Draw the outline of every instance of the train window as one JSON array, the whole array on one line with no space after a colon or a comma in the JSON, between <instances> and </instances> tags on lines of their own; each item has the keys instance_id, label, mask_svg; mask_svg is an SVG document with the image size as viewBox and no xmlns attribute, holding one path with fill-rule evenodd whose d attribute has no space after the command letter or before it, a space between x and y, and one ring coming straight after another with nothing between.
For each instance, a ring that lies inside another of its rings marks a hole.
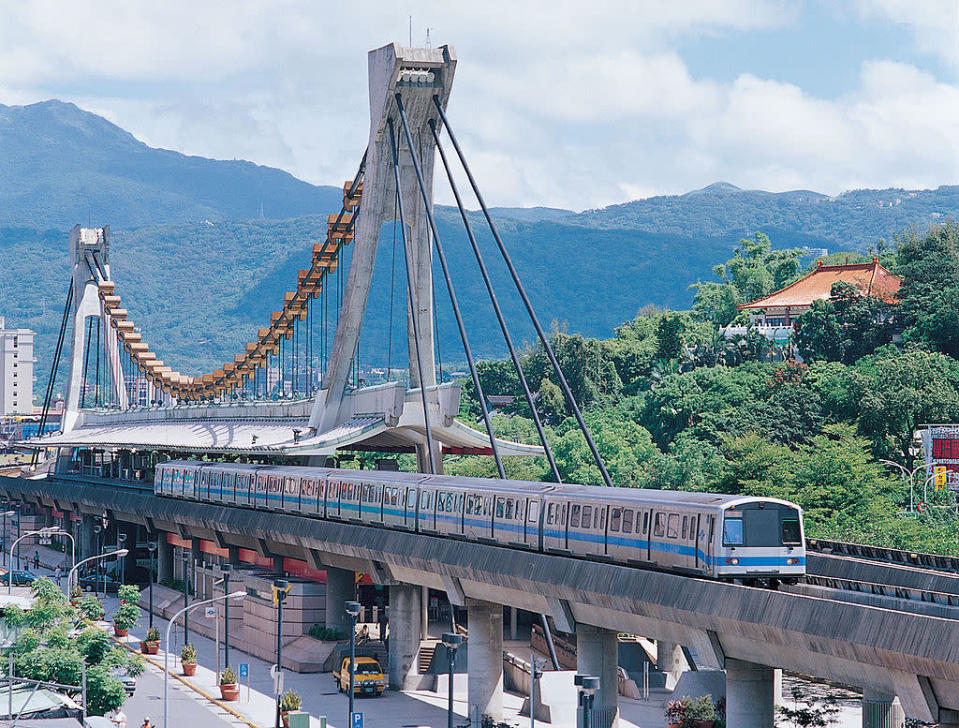
<instances>
[{"instance_id":1,"label":"train window","mask_svg":"<svg viewBox=\"0 0 959 728\"><path fill-rule=\"evenodd\" d=\"M500 519L504 518L505 512L504 499L500 498L497 498L496 503L496 517Z\"/></svg>"},{"instance_id":2,"label":"train window","mask_svg":"<svg viewBox=\"0 0 959 728\"><path fill-rule=\"evenodd\" d=\"M606 507L597 507L595 511L594 522L594 530L605 530L606 522Z\"/></svg>"},{"instance_id":3,"label":"train window","mask_svg":"<svg viewBox=\"0 0 959 728\"><path fill-rule=\"evenodd\" d=\"M551 502L548 506L546 520L548 525L553 525L555 519L556 511L556 504Z\"/></svg>"},{"instance_id":4,"label":"train window","mask_svg":"<svg viewBox=\"0 0 959 728\"><path fill-rule=\"evenodd\" d=\"M678 514L670 514L668 518L667 529L667 538L679 538L679 529L680 519Z\"/></svg>"},{"instance_id":5,"label":"train window","mask_svg":"<svg viewBox=\"0 0 959 728\"><path fill-rule=\"evenodd\" d=\"M583 506L582 513L582 528L590 528L592 521L593 510L592 506Z\"/></svg>"},{"instance_id":6,"label":"train window","mask_svg":"<svg viewBox=\"0 0 959 728\"><path fill-rule=\"evenodd\" d=\"M506 513L505 518L508 520L513 520L515 516L515 501L512 499L506 499Z\"/></svg>"},{"instance_id":7,"label":"train window","mask_svg":"<svg viewBox=\"0 0 959 728\"><path fill-rule=\"evenodd\" d=\"M728 516L724 518L723 539L724 545L742 545L744 542L744 536L743 521L741 517L733 518Z\"/></svg>"},{"instance_id":8,"label":"train window","mask_svg":"<svg viewBox=\"0 0 959 728\"><path fill-rule=\"evenodd\" d=\"M622 523L622 509L617 507L612 509L610 520L610 532L620 532Z\"/></svg>"},{"instance_id":9,"label":"train window","mask_svg":"<svg viewBox=\"0 0 959 728\"><path fill-rule=\"evenodd\" d=\"M560 525L564 525L566 521L567 505L566 503L563 503L561 507L558 522Z\"/></svg>"},{"instance_id":10,"label":"train window","mask_svg":"<svg viewBox=\"0 0 959 728\"><path fill-rule=\"evenodd\" d=\"M581 505L572 505L570 519L570 526L579 528L580 524L580 517Z\"/></svg>"},{"instance_id":11,"label":"train window","mask_svg":"<svg viewBox=\"0 0 959 728\"><path fill-rule=\"evenodd\" d=\"M782 522L782 544L797 544L801 543L801 533L800 524L798 519L784 519Z\"/></svg>"},{"instance_id":12,"label":"train window","mask_svg":"<svg viewBox=\"0 0 959 728\"><path fill-rule=\"evenodd\" d=\"M334 500L339 497L339 492L340 488L338 482L333 481L329 483L329 497Z\"/></svg>"},{"instance_id":13,"label":"train window","mask_svg":"<svg viewBox=\"0 0 959 728\"><path fill-rule=\"evenodd\" d=\"M665 535L666 521L666 514L659 512L655 513L654 530L654 535L658 537L662 537Z\"/></svg>"},{"instance_id":14,"label":"train window","mask_svg":"<svg viewBox=\"0 0 959 728\"><path fill-rule=\"evenodd\" d=\"M538 515L538 502L534 501L530 501L528 505L528 513L527 520L530 522L536 522Z\"/></svg>"},{"instance_id":15,"label":"train window","mask_svg":"<svg viewBox=\"0 0 959 728\"><path fill-rule=\"evenodd\" d=\"M633 510L628 509L624 509L623 514L623 522L622 529L623 533L632 533L633 527L634 518L634 514Z\"/></svg>"},{"instance_id":16,"label":"train window","mask_svg":"<svg viewBox=\"0 0 959 728\"><path fill-rule=\"evenodd\" d=\"M407 507L411 508L415 508L416 504L416 498L417 492L413 489L408 489L407 494Z\"/></svg>"},{"instance_id":17,"label":"train window","mask_svg":"<svg viewBox=\"0 0 959 728\"><path fill-rule=\"evenodd\" d=\"M286 494L296 494L297 490L297 480L294 478L286 478Z\"/></svg>"},{"instance_id":18,"label":"train window","mask_svg":"<svg viewBox=\"0 0 959 728\"><path fill-rule=\"evenodd\" d=\"M685 540L688 538L688 516L684 515L682 519L682 539Z\"/></svg>"}]
</instances>

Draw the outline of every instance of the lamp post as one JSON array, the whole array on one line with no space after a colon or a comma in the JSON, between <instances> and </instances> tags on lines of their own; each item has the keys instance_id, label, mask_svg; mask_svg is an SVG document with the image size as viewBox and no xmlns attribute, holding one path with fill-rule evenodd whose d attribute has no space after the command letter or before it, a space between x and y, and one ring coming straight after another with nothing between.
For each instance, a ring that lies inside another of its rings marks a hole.
<instances>
[{"instance_id":1,"label":"lamp post","mask_svg":"<svg viewBox=\"0 0 959 728\"><path fill-rule=\"evenodd\" d=\"M149 571L150 575L149 580L149 628L153 629L154 623L153 587L155 578L155 558L158 547L157 542L152 541L147 544L149 555L149 562L150 566Z\"/></svg>"},{"instance_id":2,"label":"lamp post","mask_svg":"<svg viewBox=\"0 0 959 728\"><path fill-rule=\"evenodd\" d=\"M530 657L530 724L531 728L535 728L535 710L536 688L536 680L542 677L543 672L538 669L535 653L531 652Z\"/></svg>"},{"instance_id":3,"label":"lamp post","mask_svg":"<svg viewBox=\"0 0 959 728\"><path fill-rule=\"evenodd\" d=\"M119 557L127 554L127 550L123 549L117 551L113 551L92 556L82 560L73 567L68 574L67 581L68 594L71 587L73 578L78 569L83 565L92 561L112 557Z\"/></svg>"},{"instance_id":4,"label":"lamp post","mask_svg":"<svg viewBox=\"0 0 959 728\"><path fill-rule=\"evenodd\" d=\"M925 470L926 466L924 463L910 470L898 462L886 459L881 459L880 462L888 466L897 468L900 472L903 480L909 481L909 513L914 513L914 497L915 475L921 470Z\"/></svg>"},{"instance_id":5,"label":"lamp post","mask_svg":"<svg viewBox=\"0 0 959 728\"><path fill-rule=\"evenodd\" d=\"M53 528L44 528L41 529L30 531L17 538L10 547L10 562L13 563L13 551L17 549L17 557L19 562L19 551L17 548L19 542L28 537L40 535L45 536L53 534L56 530ZM13 573L12 569L8 573L8 594L12 593L13 577Z\"/></svg>"},{"instance_id":6,"label":"lamp post","mask_svg":"<svg viewBox=\"0 0 959 728\"><path fill-rule=\"evenodd\" d=\"M453 728L454 722L453 702L454 692L454 688L453 683L454 679L456 654L458 648L463 641L462 635L455 633L443 633L441 637L442 643L446 646L448 662L448 719L447 724L448 728Z\"/></svg>"},{"instance_id":7,"label":"lamp post","mask_svg":"<svg viewBox=\"0 0 959 728\"><path fill-rule=\"evenodd\" d=\"M125 583L125 578L126 574L125 569L125 558L121 557L118 562L118 566L119 572L117 580L118 584ZM119 523L118 523L117 546L118 549L123 548L128 535L119 531Z\"/></svg>"},{"instance_id":8,"label":"lamp post","mask_svg":"<svg viewBox=\"0 0 959 728\"><path fill-rule=\"evenodd\" d=\"M600 686L600 681L598 677L581 675L578 674L574 676L574 684L580 688L579 697L579 702L582 708L583 720L583 724L582 728L593 728L593 723L592 708L595 694L598 690Z\"/></svg>"},{"instance_id":9,"label":"lamp post","mask_svg":"<svg viewBox=\"0 0 959 728\"><path fill-rule=\"evenodd\" d=\"M229 653L230 647L229 635L230 607L230 601L225 602L225 622L224 649L225 653L224 658L224 663L226 667L230 667ZM226 563L221 566L221 570L223 574L224 589L224 593L228 593L231 575L233 570L232 564Z\"/></svg>"},{"instance_id":10,"label":"lamp post","mask_svg":"<svg viewBox=\"0 0 959 728\"><path fill-rule=\"evenodd\" d=\"M273 583L274 598L277 604L277 632L276 655L276 670L275 699L276 703L275 714L275 728L280 728L280 708L282 688L282 640L283 618L283 606L290 586L289 582L283 579L276 579Z\"/></svg>"},{"instance_id":11,"label":"lamp post","mask_svg":"<svg viewBox=\"0 0 959 728\"><path fill-rule=\"evenodd\" d=\"M17 536L19 541L21 535L22 521L22 504L18 503L13 504L16 515ZM17 564L16 568L20 570L20 556L18 550L17 555ZM10 566L13 567L12 554L11 555Z\"/></svg>"},{"instance_id":12,"label":"lamp post","mask_svg":"<svg viewBox=\"0 0 959 728\"><path fill-rule=\"evenodd\" d=\"M349 686L349 712L347 726L352 725L354 708L354 688L355 672L355 629L358 617L361 610L361 604L352 600L345 603L345 610L349 616L351 624L350 633L350 663Z\"/></svg>"},{"instance_id":13,"label":"lamp post","mask_svg":"<svg viewBox=\"0 0 959 728\"><path fill-rule=\"evenodd\" d=\"M187 608L189 604L189 568L190 552L185 550L182 555L183 565L183 580L184 584L183 591L184 617L184 645L189 644L189 620Z\"/></svg>"},{"instance_id":14,"label":"lamp post","mask_svg":"<svg viewBox=\"0 0 959 728\"><path fill-rule=\"evenodd\" d=\"M163 728L168 728L168 688L169 678L168 659L170 652L169 648L170 640L170 631L177 618L182 614L186 619L186 614L191 610L205 605L219 601L233 599L243 599L246 595L244 591L238 591L233 593L197 602L192 605L183 608L172 617L167 627L165 644L167 648L164 653L164 683L163 706Z\"/></svg>"}]
</instances>

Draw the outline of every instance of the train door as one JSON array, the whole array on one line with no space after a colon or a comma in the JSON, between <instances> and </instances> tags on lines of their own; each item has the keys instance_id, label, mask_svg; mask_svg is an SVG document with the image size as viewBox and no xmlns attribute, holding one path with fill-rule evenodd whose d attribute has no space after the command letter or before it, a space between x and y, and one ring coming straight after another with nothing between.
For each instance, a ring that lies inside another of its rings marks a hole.
<instances>
[{"instance_id":1,"label":"train door","mask_svg":"<svg viewBox=\"0 0 959 728\"><path fill-rule=\"evenodd\" d=\"M525 537L525 541L526 545L538 550L540 547L540 501L534 497L529 497L526 502Z\"/></svg>"},{"instance_id":2,"label":"train door","mask_svg":"<svg viewBox=\"0 0 959 728\"><path fill-rule=\"evenodd\" d=\"M420 531L435 532L435 493L428 488L421 489L418 517L418 526Z\"/></svg>"},{"instance_id":3,"label":"train door","mask_svg":"<svg viewBox=\"0 0 959 728\"><path fill-rule=\"evenodd\" d=\"M678 557L678 565L682 568L697 569L697 556L695 548L697 533L697 519L696 515L690 514L682 514L680 537L680 545Z\"/></svg>"},{"instance_id":4,"label":"train door","mask_svg":"<svg viewBox=\"0 0 959 728\"><path fill-rule=\"evenodd\" d=\"M405 527L411 530L415 530L416 526L417 504L417 489L414 487L406 487L406 492L404 510L404 523Z\"/></svg>"},{"instance_id":5,"label":"train door","mask_svg":"<svg viewBox=\"0 0 959 728\"><path fill-rule=\"evenodd\" d=\"M340 507L339 503L340 493L340 482L335 480L330 479L327 484L326 503L326 518L340 518Z\"/></svg>"},{"instance_id":6,"label":"train door","mask_svg":"<svg viewBox=\"0 0 959 728\"><path fill-rule=\"evenodd\" d=\"M258 473L256 477L253 506L257 508L266 508L269 486L269 476L264 473Z\"/></svg>"},{"instance_id":7,"label":"train door","mask_svg":"<svg viewBox=\"0 0 959 728\"><path fill-rule=\"evenodd\" d=\"M302 478L300 482L300 512L304 513L313 514L317 513L317 480L310 478Z\"/></svg>"}]
</instances>

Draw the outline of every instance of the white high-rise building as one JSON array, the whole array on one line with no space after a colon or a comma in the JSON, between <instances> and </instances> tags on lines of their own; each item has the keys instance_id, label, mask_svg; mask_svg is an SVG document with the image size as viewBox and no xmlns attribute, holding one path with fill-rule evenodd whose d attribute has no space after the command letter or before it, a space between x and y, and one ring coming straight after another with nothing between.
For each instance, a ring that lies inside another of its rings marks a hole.
<instances>
[{"instance_id":1,"label":"white high-rise building","mask_svg":"<svg viewBox=\"0 0 959 728\"><path fill-rule=\"evenodd\" d=\"M26 329L6 329L4 317L0 317L0 416L19 413L31 414L33 410L34 331Z\"/></svg>"}]
</instances>

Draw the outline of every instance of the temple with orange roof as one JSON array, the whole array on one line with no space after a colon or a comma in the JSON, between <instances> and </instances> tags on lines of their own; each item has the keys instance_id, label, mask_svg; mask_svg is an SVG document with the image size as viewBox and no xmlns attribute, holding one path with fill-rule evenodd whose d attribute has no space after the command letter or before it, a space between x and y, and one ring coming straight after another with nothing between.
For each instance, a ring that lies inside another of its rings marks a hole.
<instances>
[{"instance_id":1,"label":"temple with orange roof","mask_svg":"<svg viewBox=\"0 0 959 728\"><path fill-rule=\"evenodd\" d=\"M761 298L737 306L738 310L751 312L751 324L761 329L771 328L791 329L793 321L800 315L810 309L813 301L829 299L834 284L842 282L855 286L863 295L874 296L891 303L896 302L902 280L881 265L875 256L871 263L824 265L821 260L811 272L781 289Z\"/></svg>"}]
</instances>

